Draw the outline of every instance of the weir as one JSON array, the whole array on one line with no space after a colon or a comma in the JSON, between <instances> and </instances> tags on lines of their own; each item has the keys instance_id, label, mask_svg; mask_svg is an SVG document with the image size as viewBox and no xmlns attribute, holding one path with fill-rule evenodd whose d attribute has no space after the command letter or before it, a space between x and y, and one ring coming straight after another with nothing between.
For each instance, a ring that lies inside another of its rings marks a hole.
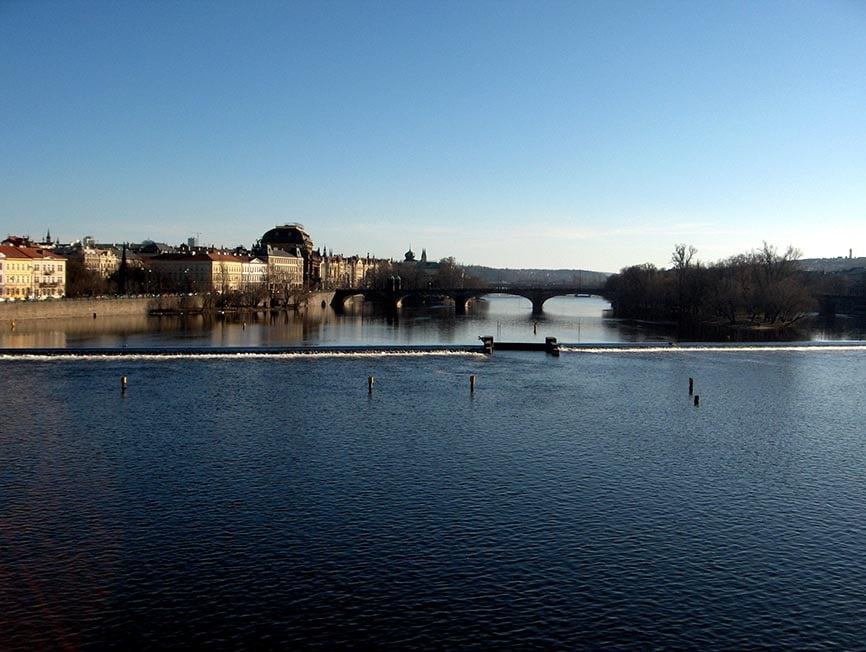
<instances>
[{"instance_id":1,"label":"weir","mask_svg":"<svg viewBox=\"0 0 866 652\"><path fill-rule=\"evenodd\" d=\"M370 357L394 355L416 356L492 355L493 351L536 351L558 356L560 352L598 354L663 353L668 355L689 352L725 352L729 353L756 352L828 352L851 351L866 352L866 342L839 342L719 343L619 342L595 343L559 343L555 337L548 337L545 342L494 342L493 336L483 336L481 345L398 345L317 347L311 346L283 347L235 347L213 346L189 347L142 347L0 348L0 360L52 359L62 360L114 358L169 359L173 358L254 359L273 357Z\"/></svg>"}]
</instances>

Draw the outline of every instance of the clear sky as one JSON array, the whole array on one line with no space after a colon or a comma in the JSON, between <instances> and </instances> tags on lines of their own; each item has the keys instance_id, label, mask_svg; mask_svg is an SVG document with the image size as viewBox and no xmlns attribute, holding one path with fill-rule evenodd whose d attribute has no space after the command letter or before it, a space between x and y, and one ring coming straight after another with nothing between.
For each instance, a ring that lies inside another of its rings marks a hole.
<instances>
[{"instance_id":1,"label":"clear sky","mask_svg":"<svg viewBox=\"0 0 866 652\"><path fill-rule=\"evenodd\" d=\"M435 259L453 255L461 263L506 267L585 268L608 272L645 261L668 267L675 243L692 244L705 263L758 248L764 240L782 249L793 244L807 257L866 256L866 1L528 1L164 2L0 0L0 232L40 237L48 230L65 242L89 235L106 242L154 240L177 244L198 233L202 244L249 246L276 223L301 222L318 245L338 253L401 257L409 246Z\"/></svg>"}]
</instances>

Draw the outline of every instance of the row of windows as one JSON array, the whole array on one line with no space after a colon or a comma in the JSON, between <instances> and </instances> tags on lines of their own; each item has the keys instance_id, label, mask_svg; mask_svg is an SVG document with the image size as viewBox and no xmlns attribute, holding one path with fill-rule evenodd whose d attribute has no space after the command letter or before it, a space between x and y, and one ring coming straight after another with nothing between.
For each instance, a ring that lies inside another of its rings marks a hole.
<instances>
[{"instance_id":1,"label":"row of windows","mask_svg":"<svg viewBox=\"0 0 866 652\"><path fill-rule=\"evenodd\" d=\"M29 288L13 287L5 287L0 286L0 296L23 298L29 296L42 297L63 296L62 292L58 292L46 289L37 289L33 290Z\"/></svg>"},{"instance_id":2,"label":"row of windows","mask_svg":"<svg viewBox=\"0 0 866 652\"><path fill-rule=\"evenodd\" d=\"M40 271L40 264L36 263L35 264L25 263L7 263L7 271ZM55 272L55 265L45 264L41 270L51 273ZM63 273L63 264L56 264L56 273ZM3 264L0 262L0 270L3 270Z\"/></svg>"},{"instance_id":3,"label":"row of windows","mask_svg":"<svg viewBox=\"0 0 866 652\"><path fill-rule=\"evenodd\" d=\"M11 284L30 284L34 283L34 278L30 276L7 275L7 282ZM56 283L63 282L63 277L50 277L46 278L41 278L38 282L51 282Z\"/></svg>"}]
</instances>

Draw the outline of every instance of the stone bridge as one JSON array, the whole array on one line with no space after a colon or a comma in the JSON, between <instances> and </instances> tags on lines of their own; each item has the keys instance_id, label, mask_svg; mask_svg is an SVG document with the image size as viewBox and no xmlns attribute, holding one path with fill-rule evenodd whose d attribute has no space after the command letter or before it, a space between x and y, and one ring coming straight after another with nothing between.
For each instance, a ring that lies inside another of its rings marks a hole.
<instances>
[{"instance_id":1,"label":"stone bridge","mask_svg":"<svg viewBox=\"0 0 866 652\"><path fill-rule=\"evenodd\" d=\"M332 306L338 311L342 310L348 297L361 296L366 300L377 303L394 310L401 308L404 300L410 297L428 297L447 298L453 300L456 314L464 314L470 302L491 294L504 294L520 296L529 299L532 304L532 314L539 314L543 312L543 304L551 297L571 295L589 296L593 295L602 296L605 289L599 287L492 287L462 288L434 288L405 290L397 289L339 289L335 291Z\"/></svg>"}]
</instances>

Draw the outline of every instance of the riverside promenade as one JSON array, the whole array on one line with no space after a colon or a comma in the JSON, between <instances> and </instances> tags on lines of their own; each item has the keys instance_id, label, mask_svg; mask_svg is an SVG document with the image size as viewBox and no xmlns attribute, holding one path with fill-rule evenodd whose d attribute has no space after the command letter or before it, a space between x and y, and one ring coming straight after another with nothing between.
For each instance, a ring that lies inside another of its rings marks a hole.
<instances>
[{"instance_id":1,"label":"riverside promenade","mask_svg":"<svg viewBox=\"0 0 866 652\"><path fill-rule=\"evenodd\" d=\"M115 297L100 299L66 299L39 301L0 302L0 323L14 321L18 323L34 320L57 319L92 319L102 317L123 317L162 314L193 313L213 309L206 306L205 295L174 295L170 296L138 297ZM305 302L296 308L330 305L334 292L314 292L304 297Z\"/></svg>"},{"instance_id":2,"label":"riverside promenade","mask_svg":"<svg viewBox=\"0 0 866 652\"><path fill-rule=\"evenodd\" d=\"M21 322L30 320L92 318L120 316L136 316L147 315L158 311L201 310L203 305L203 297L165 296L163 297L141 297L94 299L68 299L37 301L20 301L0 303L0 320Z\"/></svg>"}]
</instances>

